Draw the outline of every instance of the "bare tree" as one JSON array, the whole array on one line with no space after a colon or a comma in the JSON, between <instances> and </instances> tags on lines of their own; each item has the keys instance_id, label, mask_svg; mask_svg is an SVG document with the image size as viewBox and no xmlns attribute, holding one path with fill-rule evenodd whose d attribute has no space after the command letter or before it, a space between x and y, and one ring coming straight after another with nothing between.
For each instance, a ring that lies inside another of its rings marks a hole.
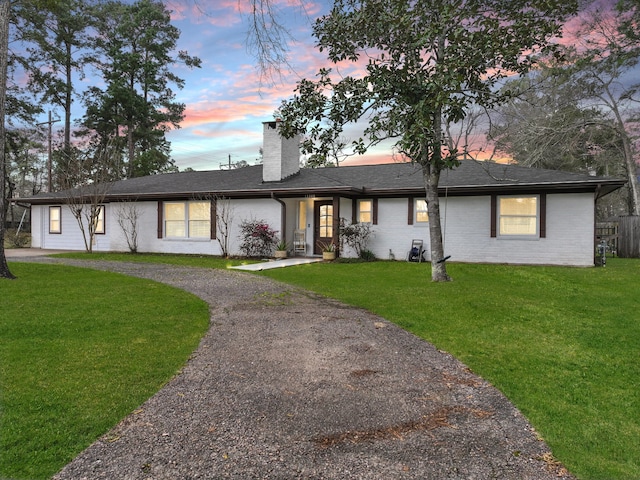
<instances>
[{"instance_id":1,"label":"bare tree","mask_svg":"<svg viewBox=\"0 0 640 480\"><path fill-rule=\"evenodd\" d=\"M116 215L117 221L125 236L130 253L137 253L138 249L138 221L140 214L135 201L128 201L119 203Z\"/></svg>"},{"instance_id":2,"label":"bare tree","mask_svg":"<svg viewBox=\"0 0 640 480\"><path fill-rule=\"evenodd\" d=\"M640 215L640 188L637 175L637 165L638 153L634 144L634 138L638 133L639 127L637 103L640 99L638 95L640 84L634 81L630 86L624 82L624 76L633 74L640 61L640 42L624 34L638 7L633 7L627 12L593 10L587 13L584 18L576 36L580 41L576 48L569 50L569 58L573 67L573 80L577 89L587 94L587 101L605 115L605 121L597 123L603 128L608 128L611 135L615 137L621 146L620 151L626 171L629 205L629 214Z\"/></svg>"},{"instance_id":3,"label":"bare tree","mask_svg":"<svg viewBox=\"0 0 640 480\"><path fill-rule=\"evenodd\" d=\"M67 191L65 202L77 222L83 238L85 249L88 253L92 253L95 242L95 236L100 227L100 218L104 213L104 207L103 203L108 191L108 184L92 184L83 187Z\"/></svg>"},{"instance_id":4,"label":"bare tree","mask_svg":"<svg viewBox=\"0 0 640 480\"><path fill-rule=\"evenodd\" d=\"M226 197L218 196L214 196L213 200L215 203L216 238L220 246L222 256L228 258L230 254L230 244L231 232L233 221L233 215L234 209L230 199Z\"/></svg>"},{"instance_id":5,"label":"bare tree","mask_svg":"<svg viewBox=\"0 0 640 480\"><path fill-rule=\"evenodd\" d=\"M95 242L95 235L103 225L100 221L104 221L104 202L112 184L104 165L111 163L109 157L114 155L119 156L120 152L107 146L98 152L95 157L88 156L77 150L72 150L72 158L68 158L66 164L67 170L63 178L68 182L73 181L76 185L70 184L64 185L68 188L64 192L65 202L77 222L82 234L86 252L92 253Z\"/></svg>"}]
</instances>

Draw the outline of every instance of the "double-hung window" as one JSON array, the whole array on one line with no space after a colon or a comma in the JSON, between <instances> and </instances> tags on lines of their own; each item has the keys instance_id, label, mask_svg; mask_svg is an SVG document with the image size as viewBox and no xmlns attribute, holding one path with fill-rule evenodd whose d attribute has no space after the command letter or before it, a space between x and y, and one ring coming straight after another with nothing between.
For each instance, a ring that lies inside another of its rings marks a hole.
<instances>
[{"instance_id":1,"label":"double-hung window","mask_svg":"<svg viewBox=\"0 0 640 480\"><path fill-rule=\"evenodd\" d=\"M429 216L428 212L427 203L425 199L416 199L415 208L416 223L429 223Z\"/></svg>"},{"instance_id":2,"label":"double-hung window","mask_svg":"<svg viewBox=\"0 0 640 480\"><path fill-rule=\"evenodd\" d=\"M211 207L209 202L191 201L186 202L164 202L164 235L168 238L210 238L211 230Z\"/></svg>"},{"instance_id":3,"label":"double-hung window","mask_svg":"<svg viewBox=\"0 0 640 480\"><path fill-rule=\"evenodd\" d=\"M504 196L498 197L498 223L500 236L510 236L526 238L537 238L539 235L538 225L540 212L539 207L539 198L536 194L529 196Z\"/></svg>"},{"instance_id":4,"label":"double-hung window","mask_svg":"<svg viewBox=\"0 0 640 480\"><path fill-rule=\"evenodd\" d=\"M372 200L359 200L358 205L358 223L373 223L373 204Z\"/></svg>"},{"instance_id":5,"label":"double-hung window","mask_svg":"<svg viewBox=\"0 0 640 480\"><path fill-rule=\"evenodd\" d=\"M49 234L61 234L61 206L49 206Z\"/></svg>"}]
</instances>

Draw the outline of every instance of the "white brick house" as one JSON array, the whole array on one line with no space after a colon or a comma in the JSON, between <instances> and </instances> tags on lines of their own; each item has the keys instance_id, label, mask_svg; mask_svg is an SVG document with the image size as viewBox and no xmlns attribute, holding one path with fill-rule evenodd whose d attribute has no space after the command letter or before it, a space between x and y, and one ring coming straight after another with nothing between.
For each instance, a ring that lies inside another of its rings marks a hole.
<instances>
[{"instance_id":1,"label":"white brick house","mask_svg":"<svg viewBox=\"0 0 640 480\"><path fill-rule=\"evenodd\" d=\"M225 171L183 172L137 178L116 182L109 187L103 201L99 231L93 248L97 251L127 251L126 237L118 222L118 211L128 202L134 202L139 213L138 248L140 252L184 253L217 255L221 253L216 213L220 213L222 197L232 212L232 230L229 236L231 253L239 253L238 228L243 220L262 219L291 243L297 231L305 236L304 256L319 255L319 241L337 241L337 226L341 217L348 222L370 222L374 233L368 247L379 258L405 259L413 239L422 239L429 253L428 215L424 198L424 186L420 167L407 163L315 169L299 168L298 139L287 140L279 137L277 122L264 122L263 165ZM451 254L451 261L472 262L590 266L594 264L595 236L595 203L598 198L620 188L625 182L620 179L464 160L458 168L442 173L439 189L446 256ZM80 231L65 202L65 193L40 193L24 201L32 204L32 246L37 248L83 250L84 244ZM346 249L340 255L350 256L354 253Z\"/></svg>"}]
</instances>

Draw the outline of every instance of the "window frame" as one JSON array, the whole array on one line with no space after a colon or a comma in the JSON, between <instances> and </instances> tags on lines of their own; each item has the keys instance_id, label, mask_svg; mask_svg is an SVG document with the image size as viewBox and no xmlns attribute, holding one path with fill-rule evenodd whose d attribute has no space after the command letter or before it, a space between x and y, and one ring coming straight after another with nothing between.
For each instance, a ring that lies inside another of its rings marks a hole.
<instances>
[{"instance_id":1,"label":"window frame","mask_svg":"<svg viewBox=\"0 0 640 480\"><path fill-rule=\"evenodd\" d=\"M213 228L212 219L216 213L213 212L214 204L210 201L188 200L182 201L168 201L162 202L161 210L159 208L159 217L161 217L161 224L162 238L173 240L194 240L198 241L214 239L212 228ZM195 204L202 204L209 215L207 233L206 235L193 236L191 232L196 229L192 229L193 222L204 221L208 220L191 219L191 206ZM167 220L167 208L171 205L181 205L183 209L183 220ZM167 221L182 222L184 235L179 236L167 234Z\"/></svg>"},{"instance_id":2,"label":"window frame","mask_svg":"<svg viewBox=\"0 0 640 480\"><path fill-rule=\"evenodd\" d=\"M531 240L536 240L543 237L542 230L543 197L539 194L517 194L513 195L496 195L496 234L497 238ZM502 214L501 205L503 199L532 199L532 198L536 200L536 211L535 215L525 214L518 215L510 214ZM526 233L522 234L514 233L503 233L502 228L502 217L517 218L535 218L535 233Z\"/></svg>"},{"instance_id":3,"label":"window frame","mask_svg":"<svg viewBox=\"0 0 640 480\"><path fill-rule=\"evenodd\" d=\"M49 206L49 234L62 234L62 206ZM53 219L52 214L53 211L58 211L57 218L58 227L57 230L52 228L53 223Z\"/></svg>"}]
</instances>

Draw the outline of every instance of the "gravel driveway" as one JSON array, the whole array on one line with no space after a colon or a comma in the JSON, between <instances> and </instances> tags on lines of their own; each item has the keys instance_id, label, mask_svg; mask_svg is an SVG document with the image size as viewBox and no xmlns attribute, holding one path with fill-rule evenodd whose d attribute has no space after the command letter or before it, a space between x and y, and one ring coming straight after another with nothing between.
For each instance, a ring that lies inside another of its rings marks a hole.
<instances>
[{"instance_id":1,"label":"gravel driveway","mask_svg":"<svg viewBox=\"0 0 640 480\"><path fill-rule=\"evenodd\" d=\"M553 458L521 413L497 390L454 358L379 317L302 290L247 273L168 266L39 258L31 261L77 265L152 279L192 292L209 303L211 312L210 328L184 369L166 386L58 473L54 479L368 479L544 479L573 478Z\"/></svg>"}]
</instances>

